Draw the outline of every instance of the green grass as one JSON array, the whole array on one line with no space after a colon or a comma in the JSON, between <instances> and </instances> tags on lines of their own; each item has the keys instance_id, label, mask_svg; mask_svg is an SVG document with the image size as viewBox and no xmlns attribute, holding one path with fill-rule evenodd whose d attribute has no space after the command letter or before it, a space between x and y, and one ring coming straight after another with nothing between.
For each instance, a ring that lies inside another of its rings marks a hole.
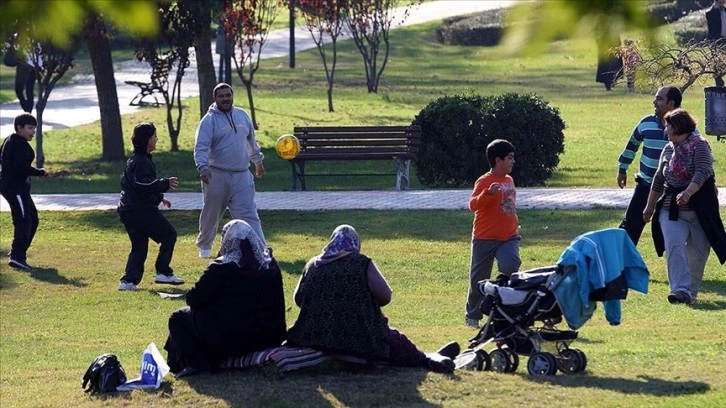
<instances>
[{"instance_id":1,"label":"green grass","mask_svg":"<svg viewBox=\"0 0 726 408\"><path fill-rule=\"evenodd\" d=\"M90 397L81 391L80 378L94 357L104 352L116 352L130 377L138 374L140 354L150 341L163 348L169 314L184 301L163 299L153 292L169 288L153 284L149 269L137 294L116 291L130 244L114 212L42 212L39 232L29 254L29 261L38 268L29 274L10 269L3 261L0 265L0 362L0 383L3 407L68 406L247 406L252 407L387 406L508 406L553 404L557 406L607 407L660 406L718 407L726 403L726 346L723 335L726 325L726 269L710 257L699 302L692 306L668 304L664 260L655 256L647 230L640 248L651 272L649 294L631 293L623 305L623 322L618 328L607 325L600 307L573 344L587 352L589 363L586 374L537 380L529 377L523 364L515 375L461 371L449 376L412 369L382 369L357 373L341 372L293 373L279 380L258 369L178 380L168 375L161 390ZM291 294L305 261L319 252L334 226L349 222L361 232L363 252L373 257L394 289L394 301L383 309L392 322L424 350L433 350L453 339L465 345L474 332L462 323L467 284L471 215L465 211L394 211L261 212L266 234L283 270L288 325L298 314ZM523 269L553 264L574 235L618 224L623 211L602 209L585 211L521 211ZM194 243L198 212L176 211L166 213L180 233L172 267L191 284L199 277L207 261L197 258ZM10 236L0 235L0 254L8 251ZM1 231L10 231L9 217L0 217ZM152 268L155 246L146 267ZM185 291L190 284L170 290Z\"/></svg>"},{"instance_id":2,"label":"green grass","mask_svg":"<svg viewBox=\"0 0 726 408\"><path fill-rule=\"evenodd\" d=\"M594 80L596 53L594 41L587 39L557 42L544 54L536 57L511 57L501 48L443 46L432 40L436 22L392 31L391 54L378 94L367 94L360 55L349 42L341 43L334 98L335 113L328 113L325 92L325 77L317 51L311 50L298 54L295 69L287 68L287 59L263 60L255 81L254 95L260 129L257 136L265 150L267 177L256 184L259 191L279 191L290 189L290 165L276 155L272 147L279 134L290 133L295 125L373 125L408 124L431 101L441 96L466 93L492 95L508 92L537 93L559 109L566 124L565 151L555 172L548 182L550 187L616 187L617 158L625 145L632 129L641 117L652 112L653 88L637 93L626 93L621 85L612 92L606 92ZM40 193L63 192L116 192L123 162L101 162L100 122L70 129L45 133L46 166L55 177L34 181L34 191ZM192 157L194 135L198 119L198 97L184 100L185 111L179 141L181 152L170 153L166 127L165 108L149 108L123 118L123 127L128 150L131 128L140 121L148 120L158 124L160 139L155 159L161 174L178 176L181 181L180 191L199 191L198 180ZM391 177L313 178L308 188L314 190L369 189L392 189L395 180ZM336 174L386 169L394 170L394 163L378 162L310 162L309 171ZM695 115L703 132L704 96L700 87L706 83L693 86L686 92L683 106ZM726 144L709 137L715 159L716 180L722 185L726 177ZM236 103L246 108L247 98L239 79L235 79ZM413 189L422 187L413 176ZM187 81L183 87L198 86Z\"/></svg>"},{"instance_id":3,"label":"green grass","mask_svg":"<svg viewBox=\"0 0 726 408\"><path fill-rule=\"evenodd\" d=\"M120 293L116 289L129 248L128 239L114 212L45 212L28 260L39 268L30 273L13 270L0 258L0 399L3 407L68 406L248 406L252 407L387 406L571 406L594 407L672 406L717 407L726 405L726 341L726 268L710 257L699 302L691 307L669 305L664 259L656 257L647 230L639 247L651 272L649 295L632 293L624 303L622 326L610 327L599 309L574 343L586 352L590 363L585 375L559 376L544 380L531 379L522 366L515 375L461 371L450 377L411 369L385 369L362 372L297 373L278 379L256 370L177 380L170 375L158 392L138 392L89 397L80 390L80 378L94 357L104 352L117 353L131 378L138 373L140 354L151 340L163 348L169 314L184 302L159 298L154 291L168 288L152 284L149 270L138 293ZM261 129L257 134L265 149L267 176L256 183L259 191L278 191L290 188L289 164L277 158L272 148L275 139L298 125L407 124L428 102L440 96L463 93L537 92L559 108L566 122L566 151L549 185L559 187L615 187L616 159L637 119L651 111L652 91L629 95L620 88L607 94L594 80L596 57L592 40L558 42L542 57L510 58L498 48L446 47L433 42L434 23L394 31L392 55L378 94L367 94L359 55L350 45L342 45L335 95L336 113L326 113L324 74L315 50L299 54L296 70L287 69L287 60L264 60L256 80L255 97ZM384 309L390 320L424 350L432 350L453 339L465 345L474 332L463 325L463 307L467 286L471 214L464 211L325 211L315 212L261 211L265 233L283 269L288 325L298 316L291 294L305 261L320 251L333 227L345 222L356 226L363 238L363 251L374 258L394 289L394 301ZM33 193L70 192L116 192L123 162L100 162L100 124L95 124L45 134L47 167L55 176L34 181ZM553 264L573 237L583 232L618 225L623 211L598 209L585 211L521 211L523 269ZM126 134L138 121L151 120L160 127L159 153L154 154L161 176L179 175L183 191L199 191L192 153L198 100L187 99L179 152L170 154L163 109L148 109L123 118ZM195 210L166 212L180 234L172 267L189 283L175 290L184 291L200 276L207 262L196 257L195 241L198 214ZM312 179L309 189L392 189L393 177L330 178ZM374 163L311 163L310 168L336 173L377 168L390 164ZM697 88L687 92L684 106L702 120L703 96ZM718 181L726 178L725 145L712 140ZM0 217L0 255L9 251L11 223L8 215ZM0 99L8 77L7 67L0 67ZM235 87L238 105L247 105L242 86ZM147 268L152 267L154 245Z\"/></svg>"}]
</instances>

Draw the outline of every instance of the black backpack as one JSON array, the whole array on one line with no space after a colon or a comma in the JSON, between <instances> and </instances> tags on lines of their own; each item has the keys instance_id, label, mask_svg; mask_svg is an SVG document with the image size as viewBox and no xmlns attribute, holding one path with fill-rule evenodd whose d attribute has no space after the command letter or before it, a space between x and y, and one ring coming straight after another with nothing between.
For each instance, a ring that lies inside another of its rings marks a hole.
<instances>
[{"instance_id":1,"label":"black backpack","mask_svg":"<svg viewBox=\"0 0 726 408\"><path fill-rule=\"evenodd\" d=\"M127 378L124 370L117 358L114 354L106 353L95 358L87 370L83 377L82 388L87 392L99 392L103 393L116 391L116 387L126 382Z\"/></svg>"}]
</instances>

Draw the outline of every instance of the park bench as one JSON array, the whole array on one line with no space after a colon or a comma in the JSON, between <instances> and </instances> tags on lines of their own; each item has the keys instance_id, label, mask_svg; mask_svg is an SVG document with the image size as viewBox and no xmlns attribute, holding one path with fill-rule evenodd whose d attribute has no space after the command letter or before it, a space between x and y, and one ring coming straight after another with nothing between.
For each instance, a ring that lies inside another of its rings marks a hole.
<instances>
[{"instance_id":1,"label":"park bench","mask_svg":"<svg viewBox=\"0 0 726 408\"><path fill-rule=\"evenodd\" d=\"M158 107L160 103L155 93L159 92L163 94L168 90L168 80L170 69L170 64L168 63L168 59L161 59L156 59L152 65L152 71L150 79L150 82L128 81L124 83L139 87L140 91L131 101L129 105L134 106L144 105L143 99L148 96L152 96L155 100L154 105Z\"/></svg>"},{"instance_id":2,"label":"park bench","mask_svg":"<svg viewBox=\"0 0 726 408\"><path fill-rule=\"evenodd\" d=\"M292 172L292 191L296 190L299 181L302 191L306 190L306 177L321 176L332 176L332 174L306 174L304 165L307 161L330 160L346 161L351 160L394 160L396 167L396 173L371 173L335 174L339 176L365 176L396 175L396 181L395 186L396 190L407 189L411 186L409 176L411 159L415 158L421 143L421 128L417 125L412 126L357 126L335 127L294 127L294 135L299 139L301 148L300 153L290 161Z\"/></svg>"}]
</instances>

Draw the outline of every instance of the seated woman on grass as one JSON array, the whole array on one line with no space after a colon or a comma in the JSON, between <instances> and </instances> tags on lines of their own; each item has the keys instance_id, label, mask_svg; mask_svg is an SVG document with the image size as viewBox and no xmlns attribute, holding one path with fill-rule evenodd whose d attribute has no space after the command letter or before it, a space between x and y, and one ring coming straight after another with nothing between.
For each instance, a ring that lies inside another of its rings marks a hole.
<instances>
[{"instance_id":1,"label":"seated woman on grass","mask_svg":"<svg viewBox=\"0 0 726 408\"><path fill-rule=\"evenodd\" d=\"M223 227L219 257L210 264L186 296L187 306L174 311L169 320L169 337L164 347L168 353L168 361L171 371L179 376L187 375L200 371L217 369L226 359L240 357L250 353L281 345L285 338L286 327L284 294L280 269L271 252L246 221L232 220Z\"/></svg>"},{"instance_id":2,"label":"seated woman on grass","mask_svg":"<svg viewBox=\"0 0 726 408\"><path fill-rule=\"evenodd\" d=\"M340 225L333 232L328 243L320 255L312 258L306 265L294 293L294 300L301 310L297 320L288 332L288 345L308 347L338 355L358 357L372 363L386 363L394 366L417 367L427 368L433 371L450 373L455 369L453 359L459 351L458 344L451 342L436 353L424 354L401 332L388 326L387 318L382 314L381 307L391 302L392 290L372 260L360 253L360 239L355 229L348 225Z\"/></svg>"}]
</instances>

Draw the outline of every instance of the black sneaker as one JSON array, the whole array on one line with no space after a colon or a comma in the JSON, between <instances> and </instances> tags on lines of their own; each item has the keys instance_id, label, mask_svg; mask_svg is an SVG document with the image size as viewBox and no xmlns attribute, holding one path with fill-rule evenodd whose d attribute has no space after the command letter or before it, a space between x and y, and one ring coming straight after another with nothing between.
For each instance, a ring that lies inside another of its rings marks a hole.
<instances>
[{"instance_id":1,"label":"black sneaker","mask_svg":"<svg viewBox=\"0 0 726 408\"><path fill-rule=\"evenodd\" d=\"M460 351L460 345L456 341L452 341L438 349L436 353L449 358L453 360L459 355Z\"/></svg>"},{"instance_id":2,"label":"black sneaker","mask_svg":"<svg viewBox=\"0 0 726 408\"><path fill-rule=\"evenodd\" d=\"M14 268L18 269L27 270L31 270L32 268L27 262L23 261L16 260L11 258L8 263L8 265Z\"/></svg>"},{"instance_id":3,"label":"black sneaker","mask_svg":"<svg viewBox=\"0 0 726 408\"><path fill-rule=\"evenodd\" d=\"M690 294L680 291L678 292L670 293L667 298L668 298L669 303L674 304L682 303L689 304L693 303L693 301L690 295Z\"/></svg>"}]
</instances>

